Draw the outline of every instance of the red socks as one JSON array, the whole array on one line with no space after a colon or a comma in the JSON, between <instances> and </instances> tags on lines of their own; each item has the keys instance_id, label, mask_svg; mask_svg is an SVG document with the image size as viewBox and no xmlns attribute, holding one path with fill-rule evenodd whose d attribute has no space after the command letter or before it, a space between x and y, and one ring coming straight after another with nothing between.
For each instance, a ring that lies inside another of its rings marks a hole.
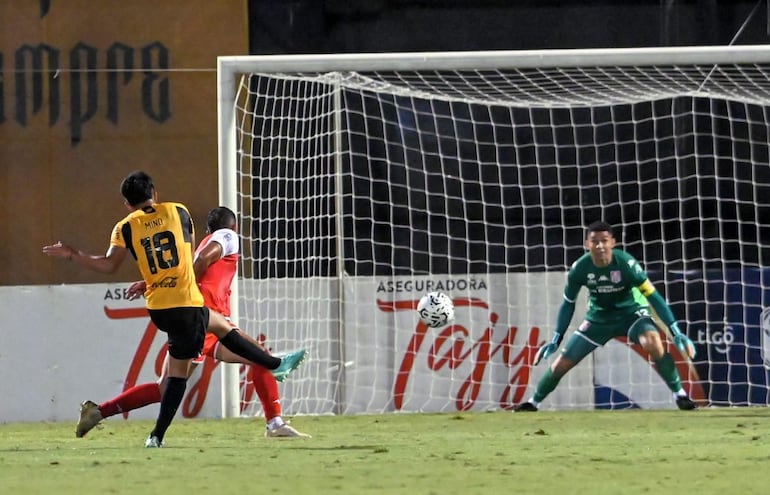
<instances>
[{"instance_id":1,"label":"red socks","mask_svg":"<svg viewBox=\"0 0 770 495\"><path fill-rule=\"evenodd\" d=\"M99 405L99 410L104 418L131 411L153 403L158 403L161 399L161 392L157 383L153 382L138 385L126 390L119 395ZM250 366L249 376L262 405L266 420L269 420L282 414L278 384L271 372L262 366Z\"/></svg>"},{"instance_id":2,"label":"red socks","mask_svg":"<svg viewBox=\"0 0 770 495\"><path fill-rule=\"evenodd\" d=\"M277 381L270 371L261 366L250 366L249 376L254 386L256 392L261 402L266 421L282 414Z\"/></svg>"},{"instance_id":3,"label":"red socks","mask_svg":"<svg viewBox=\"0 0 770 495\"><path fill-rule=\"evenodd\" d=\"M104 418L123 413L154 403L160 402L161 398L160 386L156 382L152 382L138 385L126 390L118 396L99 405L99 410Z\"/></svg>"}]
</instances>

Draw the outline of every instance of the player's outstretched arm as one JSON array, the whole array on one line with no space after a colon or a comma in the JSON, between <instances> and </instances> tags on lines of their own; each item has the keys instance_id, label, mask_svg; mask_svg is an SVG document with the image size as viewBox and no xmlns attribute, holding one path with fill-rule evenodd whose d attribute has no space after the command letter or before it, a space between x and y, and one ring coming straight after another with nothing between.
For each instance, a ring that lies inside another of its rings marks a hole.
<instances>
[{"instance_id":1,"label":"player's outstretched arm","mask_svg":"<svg viewBox=\"0 0 770 495\"><path fill-rule=\"evenodd\" d=\"M44 254L53 257L65 258L93 271L110 274L116 272L126 257L127 249L112 245L107 251L106 255L100 256L84 253L60 241L55 244L44 246L42 250Z\"/></svg>"},{"instance_id":2,"label":"player's outstretched arm","mask_svg":"<svg viewBox=\"0 0 770 495\"><path fill-rule=\"evenodd\" d=\"M558 312L556 329L553 337L550 341L539 348L534 358L533 365L538 365L544 359L546 359L557 351L574 313L575 303L565 298Z\"/></svg>"},{"instance_id":3,"label":"player's outstretched arm","mask_svg":"<svg viewBox=\"0 0 770 495\"><path fill-rule=\"evenodd\" d=\"M550 342L545 344L539 348L534 358L533 365L537 365L544 359L546 359L557 351L562 339L562 335L558 334L555 334Z\"/></svg>"},{"instance_id":4,"label":"player's outstretched arm","mask_svg":"<svg viewBox=\"0 0 770 495\"><path fill-rule=\"evenodd\" d=\"M669 328L673 336L674 342L677 348L682 352L683 352L691 359L695 358L696 352L692 340L685 334L681 332L676 321L669 326Z\"/></svg>"},{"instance_id":5,"label":"player's outstretched arm","mask_svg":"<svg viewBox=\"0 0 770 495\"><path fill-rule=\"evenodd\" d=\"M669 329L675 344L678 349L687 355L690 359L694 358L696 353L694 345L690 338L679 329L678 324L669 306L659 292L654 291L645 295L655 311Z\"/></svg>"}]
</instances>

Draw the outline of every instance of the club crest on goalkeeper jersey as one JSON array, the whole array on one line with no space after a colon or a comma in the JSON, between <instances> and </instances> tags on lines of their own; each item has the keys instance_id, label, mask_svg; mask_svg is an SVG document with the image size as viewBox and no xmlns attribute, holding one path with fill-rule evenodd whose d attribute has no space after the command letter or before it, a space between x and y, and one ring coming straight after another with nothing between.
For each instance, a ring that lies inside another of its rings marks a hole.
<instances>
[{"instance_id":1,"label":"club crest on goalkeeper jersey","mask_svg":"<svg viewBox=\"0 0 770 495\"><path fill-rule=\"evenodd\" d=\"M573 263L568 273L564 297L574 302L582 286L588 290L588 306L586 320L597 323L607 323L617 321L641 308L650 306L645 296L652 294L655 290L642 267L634 257L622 250L614 249L611 263L605 267L595 267L589 252L585 254Z\"/></svg>"},{"instance_id":2,"label":"club crest on goalkeeper jersey","mask_svg":"<svg viewBox=\"0 0 770 495\"><path fill-rule=\"evenodd\" d=\"M165 309L177 307L203 307L203 298L196 283L193 266L192 243L194 228L191 217L186 207L180 203L165 202L155 204L133 212L117 223L113 229L110 244L128 249L136 261L141 274L147 285L145 296L147 309Z\"/></svg>"}]
</instances>

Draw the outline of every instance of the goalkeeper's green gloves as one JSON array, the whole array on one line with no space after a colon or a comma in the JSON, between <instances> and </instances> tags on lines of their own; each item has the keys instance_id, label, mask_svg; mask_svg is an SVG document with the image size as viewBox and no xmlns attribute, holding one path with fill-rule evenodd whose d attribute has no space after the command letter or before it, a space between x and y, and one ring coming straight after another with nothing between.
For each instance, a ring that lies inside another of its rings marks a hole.
<instances>
[{"instance_id":1,"label":"goalkeeper's green gloves","mask_svg":"<svg viewBox=\"0 0 770 495\"><path fill-rule=\"evenodd\" d=\"M676 321L669 326L671 332L673 336L674 342L676 346L679 350L687 355L690 359L694 358L696 353L694 345L692 341L688 336L681 332Z\"/></svg>"},{"instance_id":2,"label":"goalkeeper's green gloves","mask_svg":"<svg viewBox=\"0 0 770 495\"><path fill-rule=\"evenodd\" d=\"M563 338L563 335L556 333L553 337L550 342L545 344L539 348L534 358L533 365L538 365L540 361L547 358L556 352Z\"/></svg>"}]
</instances>

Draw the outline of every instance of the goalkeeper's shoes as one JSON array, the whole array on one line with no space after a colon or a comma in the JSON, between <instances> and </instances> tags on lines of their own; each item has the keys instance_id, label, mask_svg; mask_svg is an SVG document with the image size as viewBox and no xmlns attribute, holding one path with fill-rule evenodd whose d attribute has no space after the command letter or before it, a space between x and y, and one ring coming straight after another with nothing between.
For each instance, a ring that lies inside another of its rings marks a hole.
<instances>
[{"instance_id":1,"label":"goalkeeper's shoes","mask_svg":"<svg viewBox=\"0 0 770 495\"><path fill-rule=\"evenodd\" d=\"M536 412L538 411L538 407L534 404L528 401L527 401L514 406L513 411L516 412Z\"/></svg>"},{"instance_id":2,"label":"goalkeeper's shoes","mask_svg":"<svg viewBox=\"0 0 770 495\"><path fill-rule=\"evenodd\" d=\"M163 441L160 440L157 436L151 435L146 439L145 444L145 448L159 448L163 447Z\"/></svg>"},{"instance_id":3,"label":"goalkeeper's shoes","mask_svg":"<svg viewBox=\"0 0 770 495\"><path fill-rule=\"evenodd\" d=\"M81 438L101 422L104 418L99 409L97 404L89 400L87 400L80 404L80 414L76 429L76 437Z\"/></svg>"},{"instance_id":4,"label":"goalkeeper's shoes","mask_svg":"<svg viewBox=\"0 0 770 495\"><path fill-rule=\"evenodd\" d=\"M676 396L676 403L677 407L681 410L693 410L698 407L696 403L686 395Z\"/></svg>"},{"instance_id":5,"label":"goalkeeper's shoes","mask_svg":"<svg viewBox=\"0 0 770 495\"><path fill-rule=\"evenodd\" d=\"M301 349L296 351L290 352L284 355L275 355L281 358L281 363L278 368L270 371L278 382L283 382L289 374L299 367L300 365L305 359L307 355L307 350Z\"/></svg>"},{"instance_id":6,"label":"goalkeeper's shoes","mask_svg":"<svg viewBox=\"0 0 770 495\"><path fill-rule=\"evenodd\" d=\"M312 438L311 435L306 434L300 432L292 427L288 424L284 423L284 424L276 428L267 428L265 432L265 438Z\"/></svg>"}]
</instances>

